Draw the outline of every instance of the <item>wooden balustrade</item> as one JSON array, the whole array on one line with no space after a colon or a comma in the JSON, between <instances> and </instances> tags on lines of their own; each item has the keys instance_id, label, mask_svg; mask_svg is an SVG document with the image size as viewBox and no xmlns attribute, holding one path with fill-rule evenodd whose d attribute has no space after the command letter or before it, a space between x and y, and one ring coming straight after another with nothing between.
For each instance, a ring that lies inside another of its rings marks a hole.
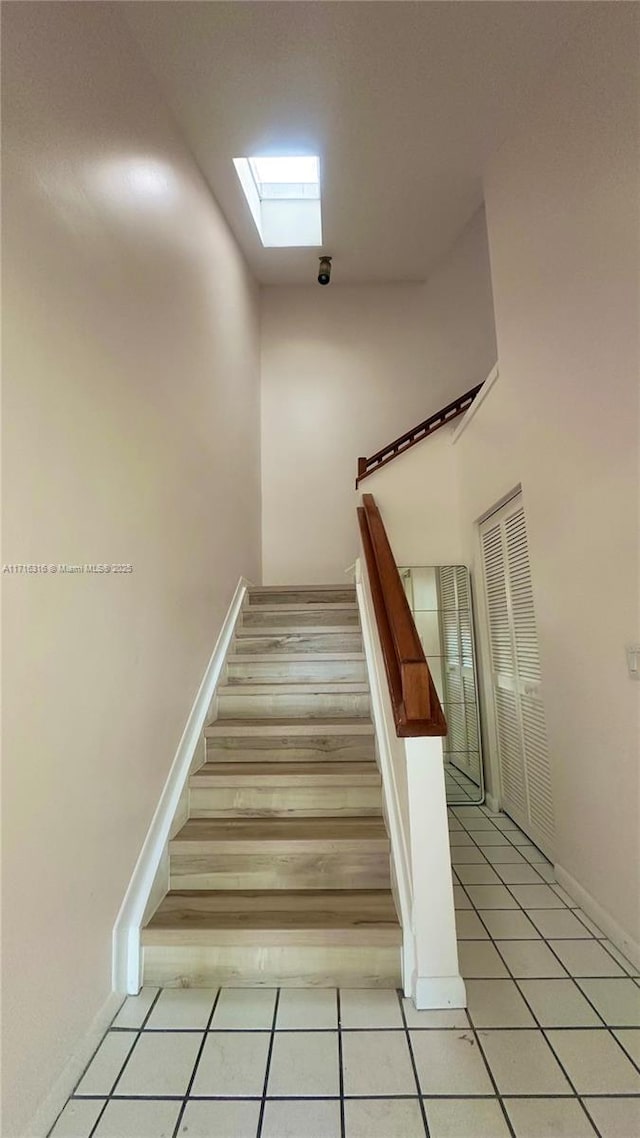
<instances>
[{"instance_id":1,"label":"wooden balustrade","mask_svg":"<svg viewBox=\"0 0 640 1138\"><path fill-rule=\"evenodd\" d=\"M372 495L364 494L362 507L357 509L358 518L393 711L397 736L404 737L436 735L443 736L447 734L447 723L429 669L380 513Z\"/></svg>"},{"instance_id":2,"label":"wooden balustrade","mask_svg":"<svg viewBox=\"0 0 640 1138\"><path fill-rule=\"evenodd\" d=\"M445 407L368 458L364 457L358 458L358 468L356 482L356 488L365 477L379 469L407 450L462 414L471 406L483 385L481 382Z\"/></svg>"}]
</instances>

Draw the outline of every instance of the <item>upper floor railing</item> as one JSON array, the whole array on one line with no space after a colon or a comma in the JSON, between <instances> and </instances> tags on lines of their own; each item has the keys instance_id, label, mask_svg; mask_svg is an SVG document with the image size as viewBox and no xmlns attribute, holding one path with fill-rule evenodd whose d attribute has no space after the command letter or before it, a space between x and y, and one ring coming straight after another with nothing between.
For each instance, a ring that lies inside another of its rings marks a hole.
<instances>
[{"instance_id":1,"label":"upper floor railing","mask_svg":"<svg viewBox=\"0 0 640 1138\"><path fill-rule=\"evenodd\" d=\"M365 477L382 467L440 428L464 413L471 405L482 387L482 382L471 389L441 410L428 418L384 448L367 458L361 456L358 460L358 470L356 482L356 488Z\"/></svg>"},{"instance_id":2,"label":"upper floor railing","mask_svg":"<svg viewBox=\"0 0 640 1138\"><path fill-rule=\"evenodd\" d=\"M447 735L447 723L430 672L380 513L371 494L364 494L362 507L357 510L376 620L392 705L397 735L401 737Z\"/></svg>"}]
</instances>

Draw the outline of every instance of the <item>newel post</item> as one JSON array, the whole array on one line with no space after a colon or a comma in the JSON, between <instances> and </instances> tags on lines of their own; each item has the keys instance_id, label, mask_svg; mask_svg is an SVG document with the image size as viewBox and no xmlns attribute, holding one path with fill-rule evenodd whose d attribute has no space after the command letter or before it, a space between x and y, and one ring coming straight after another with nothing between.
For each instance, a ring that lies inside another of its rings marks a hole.
<instances>
[{"instance_id":1,"label":"newel post","mask_svg":"<svg viewBox=\"0 0 640 1138\"><path fill-rule=\"evenodd\" d=\"M415 968L411 983L416 1008L422 1010L466 1007L466 989L459 970L456 934L453 886L450 858L442 743L441 736L405 738L405 747L410 818L410 842L413 888L413 925Z\"/></svg>"}]
</instances>

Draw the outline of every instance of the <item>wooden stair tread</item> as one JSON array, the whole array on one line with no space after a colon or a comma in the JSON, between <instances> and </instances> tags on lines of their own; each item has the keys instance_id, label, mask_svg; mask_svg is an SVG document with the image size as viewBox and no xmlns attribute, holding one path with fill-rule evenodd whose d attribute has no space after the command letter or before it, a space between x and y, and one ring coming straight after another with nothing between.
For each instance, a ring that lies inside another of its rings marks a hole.
<instances>
[{"instance_id":1,"label":"wooden stair tread","mask_svg":"<svg viewBox=\"0 0 640 1138\"><path fill-rule=\"evenodd\" d=\"M218 695L266 696L273 694L281 695L290 694L312 696L316 694L346 694L353 693L360 694L369 692L369 684L365 681L355 681L351 680L341 681L293 681L289 678L283 680L274 679L263 682L250 681L245 683L222 684L218 688Z\"/></svg>"},{"instance_id":2,"label":"wooden stair tread","mask_svg":"<svg viewBox=\"0 0 640 1138\"><path fill-rule=\"evenodd\" d=\"M235 634L237 639L260 636L271 637L295 635L306 636L314 633L321 634L340 634L351 633L361 635L359 625L355 623L349 624L316 624L308 625L291 623L283 620L281 624L271 625L250 624L237 628Z\"/></svg>"},{"instance_id":3,"label":"wooden stair tread","mask_svg":"<svg viewBox=\"0 0 640 1138\"><path fill-rule=\"evenodd\" d=\"M193 786L206 786L214 782L226 785L259 785L263 781L267 781L272 785L323 785L363 783L374 785L380 785L380 775L376 762L364 760L359 762L320 760L316 762L239 762L208 761L192 775L189 782Z\"/></svg>"},{"instance_id":4,"label":"wooden stair tread","mask_svg":"<svg viewBox=\"0 0 640 1138\"><path fill-rule=\"evenodd\" d=\"M229 656L228 661L234 665L241 664L253 665L257 663L266 663L270 664L291 663L301 664L308 663L342 663L347 661L360 662L365 661L365 655L363 651L343 652L342 651L309 653L303 652L293 653L285 651L274 651L267 653L236 653Z\"/></svg>"},{"instance_id":5,"label":"wooden stair tread","mask_svg":"<svg viewBox=\"0 0 640 1138\"><path fill-rule=\"evenodd\" d=\"M289 818L270 818L212 819L190 818L172 840L171 846L186 845L192 842L258 842L263 844L288 842L295 843L333 843L342 841L367 843L381 840L388 844L387 832L382 817L353 817Z\"/></svg>"},{"instance_id":6,"label":"wooden stair tread","mask_svg":"<svg viewBox=\"0 0 640 1138\"><path fill-rule=\"evenodd\" d=\"M316 735L330 735L351 736L356 734L374 736L373 722L367 717L336 717L295 719L274 717L249 719L235 718L220 718L207 725L204 732L205 737L216 737L228 735L244 735L258 737L262 736L309 737Z\"/></svg>"},{"instance_id":7,"label":"wooden stair tread","mask_svg":"<svg viewBox=\"0 0 640 1138\"><path fill-rule=\"evenodd\" d=\"M219 891L177 890L169 892L145 927L155 929L226 929L236 927L269 929L314 928L340 928L373 925L400 926L391 892L387 890L361 890L297 891L273 890Z\"/></svg>"}]
</instances>

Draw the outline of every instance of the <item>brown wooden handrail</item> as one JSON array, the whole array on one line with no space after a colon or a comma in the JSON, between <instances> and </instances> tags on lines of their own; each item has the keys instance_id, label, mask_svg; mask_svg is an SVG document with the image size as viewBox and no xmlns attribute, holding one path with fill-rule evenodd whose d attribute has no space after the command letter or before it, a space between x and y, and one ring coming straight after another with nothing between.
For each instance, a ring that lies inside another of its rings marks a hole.
<instances>
[{"instance_id":1,"label":"brown wooden handrail","mask_svg":"<svg viewBox=\"0 0 640 1138\"><path fill-rule=\"evenodd\" d=\"M445 407L368 458L362 457L358 458L358 469L356 481L356 488L363 479L418 443L441 427L451 422L470 407L484 384L480 383Z\"/></svg>"},{"instance_id":2,"label":"brown wooden handrail","mask_svg":"<svg viewBox=\"0 0 640 1138\"><path fill-rule=\"evenodd\" d=\"M380 513L372 495L364 494L362 507L357 510L360 530L393 711L397 736L408 737L447 734L447 723L429 669Z\"/></svg>"}]
</instances>

